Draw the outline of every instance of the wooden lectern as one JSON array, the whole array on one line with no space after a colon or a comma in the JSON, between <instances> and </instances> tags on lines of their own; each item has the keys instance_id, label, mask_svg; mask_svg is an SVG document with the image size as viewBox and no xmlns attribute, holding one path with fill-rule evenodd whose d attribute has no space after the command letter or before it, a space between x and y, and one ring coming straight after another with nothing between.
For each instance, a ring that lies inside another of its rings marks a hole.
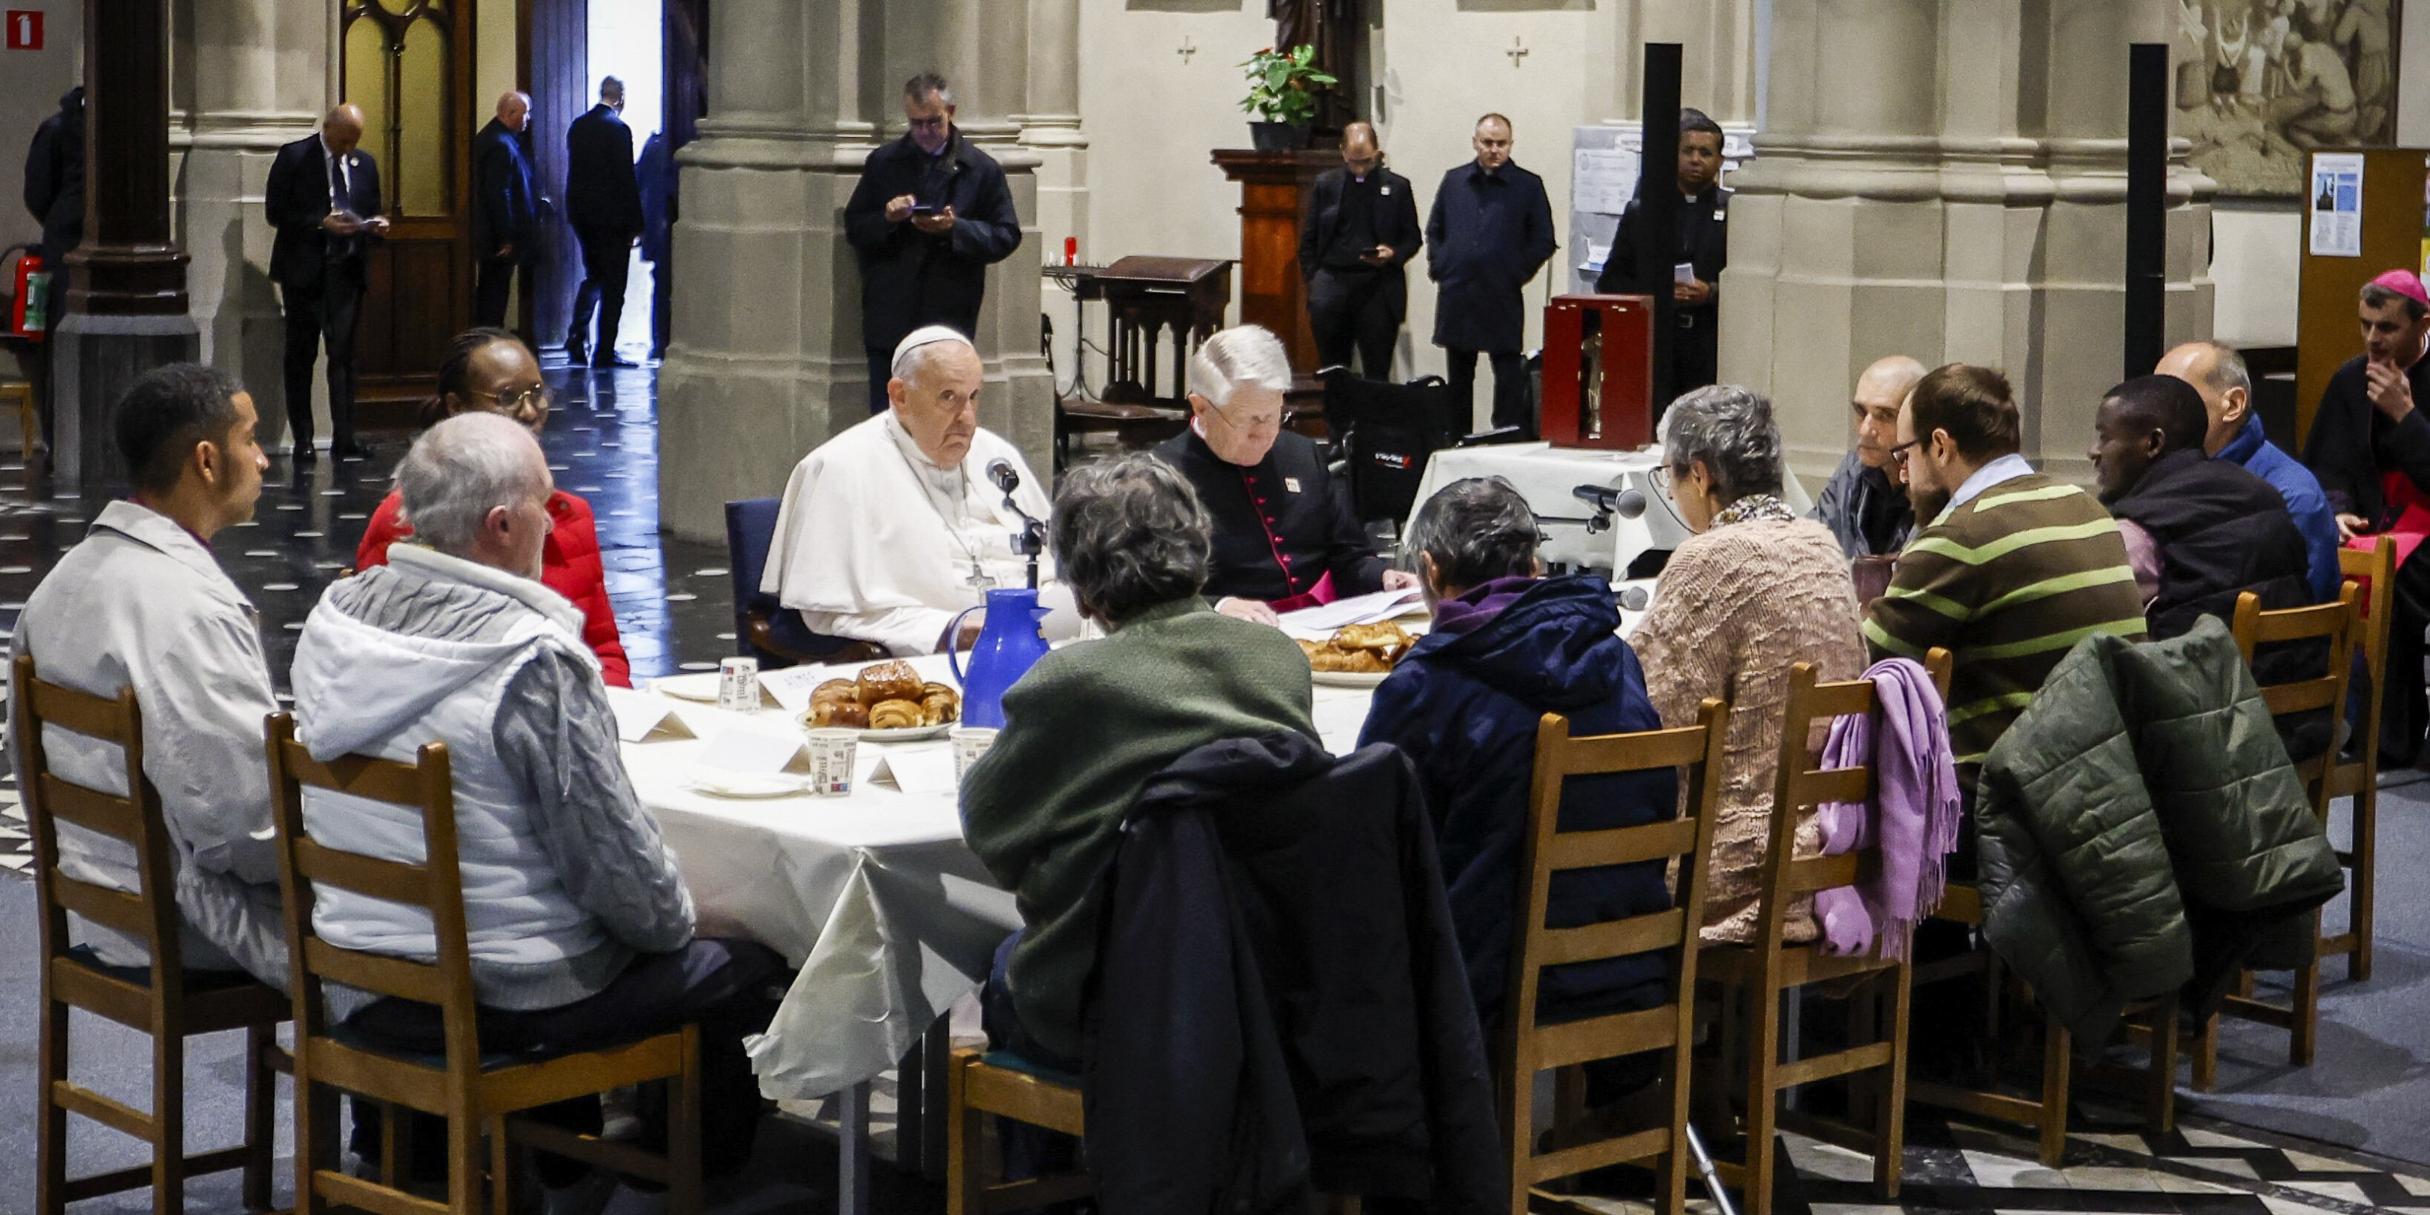
<instances>
[{"instance_id":1,"label":"wooden lectern","mask_svg":"<svg viewBox=\"0 0 2430 1215\"><path fill-rule=\"evenodd\" d=\"M2320 149L2322 153L2348 151L2363 157L2359 257L2323 256L2311 254L2314 212L2308 198L2303 213L2297 340L2296 411L2298 434L2277 438L2292 451L2308 440L2313 415L2331 376L2347 360L2363 352L2357 329L2357 299L2361 288L2380 273L2393 268L2421 269L2430 258L2430 227L2425 220L2425 179L2430 150L2372 148L2368 149Z\"/></svg>"},{"instance_id":2,"label":"wooden lectern","mask_svg":"<svg viewBox=\"0 0 2430 1215\"><path fill-rule=\"evenodd\" d=\"M1298 265L1299 238L1306 193L1320 174L1341 164L1339 153L1327 150L1273 152L1215 150L1212 162L1241 187L1241 322L1262 325L1282 338L1298 378L1310 381L1319 359L1305 305L1305 289Z\"/></svg>"}]
</instances>

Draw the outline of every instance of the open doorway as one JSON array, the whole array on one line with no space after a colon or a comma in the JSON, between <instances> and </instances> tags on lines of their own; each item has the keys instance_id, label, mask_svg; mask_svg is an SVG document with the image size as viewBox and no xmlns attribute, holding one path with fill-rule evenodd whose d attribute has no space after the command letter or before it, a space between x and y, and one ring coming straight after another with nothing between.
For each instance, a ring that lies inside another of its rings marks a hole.
<instances>
[{"instance_id":1,"label":"open doorway","mask_svg":"<svg viewBox=\"0 0 2430 1215\"><path fill-rule=\"evenodd\" d=\"M591 0L586 53L595 95L598 81L612 75L623 82L625 100L621 116L633 139L646 223L651 224L630 254L622 318L615 342L616 354L637 362L663 354L653 336L664 323L655 315L653 283L662 248L664 220L659 215L671 193L672 160L664 148L650 149L649 140L664 137L663 0Z\"/></svg>"},{"instance_id":2,"label":"open doorway","mask_svg":"<svg viewBox=\"0 0 2430 1215\"><path fill-rule=\"evenodd\" d=\"M570 125L599 103L601 80L612 75L624 84L624 107L619 116L632 137L646 220L643 239L630 251L614 353L637 363L659 352L664 343L666 293L652 288L666 271L666 233L672 209L672 154L648 155L650 139L666 127L666 42L671 0L521 0L521 48L526 86L534 98L534 121L528 140L540 192L557 201L556 215L544 236L542 254L525 280L528 291L524 327L550 355L562 352L570 329L577 289L584 277L580 245L568 221L567 142Z\"/></svg>"}]
</instances>

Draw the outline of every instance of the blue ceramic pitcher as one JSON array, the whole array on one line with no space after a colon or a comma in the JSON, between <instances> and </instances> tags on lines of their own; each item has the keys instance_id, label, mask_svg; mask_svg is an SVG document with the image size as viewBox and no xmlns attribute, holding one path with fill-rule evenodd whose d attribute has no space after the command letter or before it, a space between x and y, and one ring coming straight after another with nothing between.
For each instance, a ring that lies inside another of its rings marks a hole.
<instances>
[{"instance_id":1,"label":"blue ceramic pitcher","mask_svg":"<svg viewBox=\"0 0 2430 1215\"><path fill-rule=\"evenodd\" d=\"M967 609L956 615L947 630L949 663L957 681L963 685L962 722L972 727L1002 728L1004 721L1002 702L1003 694L1049 651L1040 627L1051 609L1041 606L1035 588L999 588L986 591L984 606ZM967 673L962 666L958 646L962 622L972 612L985 611L983 629L971 651Z\"/></svg>"}]
</instances>

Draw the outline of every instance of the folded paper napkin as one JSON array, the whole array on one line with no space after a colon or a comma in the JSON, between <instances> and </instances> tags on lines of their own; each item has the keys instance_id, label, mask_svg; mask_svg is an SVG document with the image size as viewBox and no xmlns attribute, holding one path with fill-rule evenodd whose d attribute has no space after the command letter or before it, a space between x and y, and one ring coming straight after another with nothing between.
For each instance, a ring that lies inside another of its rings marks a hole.
<instances>
[{"instance_id":1,"label":"folded paper napkin","mask_svg":"<svg viewBox=\"0 0 2430 1215\"><path fill-rule=\"evenodd\" d=\"M1831 725L1822 756L1823 769L1871 765L1874 792L1869 804L1835 802L1816 807L1824 855L1842 854L1880 844L1881 864L1873 881L1817 892L1814 906L1826 949L1833 954L1906 958L1916 924L1939 907L1946 884L1946 858L1957 846L1960 823L1959 788L1947 730L1945 708L1926 668L1911 660L1896 657L1874 664L1863 676L1876 687L1876 707L1872 714L1842 716Z\"/></svg>"}]
</instances>

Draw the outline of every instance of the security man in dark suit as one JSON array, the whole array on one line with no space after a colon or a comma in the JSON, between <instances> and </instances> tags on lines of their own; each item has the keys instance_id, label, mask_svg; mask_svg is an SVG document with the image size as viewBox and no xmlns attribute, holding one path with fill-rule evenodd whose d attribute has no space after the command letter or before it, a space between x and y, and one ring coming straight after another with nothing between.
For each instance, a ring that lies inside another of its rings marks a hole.
<instances>
[{"instance_id":1,"label":"security man in dark suit","mask_svg":"<svg viewBox=\"0 0 2430 1215\"><path fill-rule=\"evenodd\" d=\"M60 98L60 110L44 119L37 127L29 148L23 176L25 206L42 230L38 250L49 278L43 304L47 331L55 332L62 323L70 274L64 257L80 244L85 214L85 89L78 84ZM53 392L48 342L29 347L30 370L35 377L42 436L53 435Z\"/></svg>"},{"instance_id":2,"label":"security man in dark suit","mask_svg":"<svg viewBox=\"0 0 2430 1215\"><path fill-rule=\"evenodd\" d=\"M635 166L635 144L631 133L620 117L624 102L624 85L613 75L602 79L599 103L569 126L565 206L582 253L584 276L576 296L566 344L567 354L574 364L605 368L637 366L614 353L628 277L632 245L645 228ZM598 319L596 345L586 345L595 307Z\"/></svg>"},{"instance_id":3,"label":"security man in dark suit","mask_svg":"<svg viewBox=\"0 0 2430 1215\"><path fill-rule=\"evenodd\" d=\"M909 131L903 138L873 150L845 210L846 237L856 252L862 276L862 333L869 366L869 401L872 414L886 409L893 348L914 329L937 323L975 337L988 266L1009 256L1021 243L1020 223L1003 172L991 157L965 140L952 121L956 109L946 79L926 71L906 82L902 100Z\"/></svg>"},{"instance_id":4,"label":"security man in dark suit","mask_svg":"<svg viewBox=\"0 0 2430 1215\"><path fill-rule=\"evenodd\" d=\"M387 233L375 158L356 149L366 121L361 109L344 103L325 116L320 133L284 145L274 158L265 191L266 215L275 232L270 276L280 287L285 313L284 388L295 461L314 461L311 375L320 349L325 345L333 456L361 460L372 453L356 440L354 423L355 337L361 299L367 282L366 247Z\"/></svg>"},{"instance_id":5,"label":"security man in dark suit","mask_svg":"<svg viewBox=\"0 0 2430 1215\"><path fill-rule=\"evenodd\" d=\"M530 97L511 90L499 97L494 118L474 138L476 193L473 215L473 244L478 260L473 325L504 327L509 291L518 269L531 263L536 251L540 203L522 138L530 120Z\"/></svg>"},{"instance_id":6,"label":"security man in dark suit","mask_svg":"<svg viewBox=\"0 0 2430 1215\"><path fill-rule=\"evenodd\" d=\"M1445 349L1453 398L1472 411L1477 354L1483 351L1491 360L1494 377L1493 426L1517 426L1534 433L1522 351L1525 335L1524 289L1555 252L1554 221L1541 177L1511 162L1513 132L1507 117L1489 113L1477 122L1472 138L1476 159L1446 173L1434 201L1425 232L1430 277L1439 284L1434 342Z\"/></svg>"},{"instance_id":7,"label":"security man in dark suit","mask_svg":"<svg viewBox=\"0 0 2430 1215\"><path fill-rule=\"evenodd\" d=\"M1422 238L1410 181L1386 168L1373 125L1360 120L1343 128L1342 168L1325 172L1316 180L1301 228L1299 266L1307 287L1307 304L1322 366L1347 366L1356 350L1362 376L1389 381L1392 355L1407 307L1404 265L1420 250Z\"/></svg>"},{"instance_id":8,"label":"security man in dark suit","mask_svg":"<svg viewBox=\"0 0 2430 1215\"><path fill-rule=\"evenodd\" d=\"M1686 281L1674 280L1672 288L1679 331L1673 344L1672 397L1718 382L1717 284L1727 260L1727 214L1730 192L1717 185L1722 160L1723 132L1703 111L1682 109L1676 179L1682 198L1677 215L1677 256L1692 268ZM1595 288L1600 293L1629 293L1638 290L1637 254L1632 227L1639 208L1633 199L1623 216Z\"/></svg>"}]
</instances>

